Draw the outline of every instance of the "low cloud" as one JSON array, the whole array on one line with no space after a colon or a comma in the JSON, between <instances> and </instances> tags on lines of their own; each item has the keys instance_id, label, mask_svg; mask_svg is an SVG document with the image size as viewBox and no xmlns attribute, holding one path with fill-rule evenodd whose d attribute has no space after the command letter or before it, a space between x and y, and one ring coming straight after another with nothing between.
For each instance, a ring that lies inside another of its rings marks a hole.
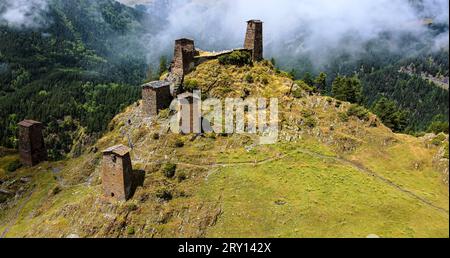
<instances>
[{"instance_id":1,"label":"low cloud","mask_svg":"<svg viewBox=\"0 0 450 258\"><path fill-rule=\"evenodd\" d=\"M344 51L356 56L364 52L365 44L383 38L389 38L384 44L391 51L404 51L402 38L406 35L418 43L428 42L427 44L436 48L443 47L448 47L448 40L444 40L448 33L448 0L427 0L419 1L397 0L295 0L218 0L214 1L198 0L154 0L152 6L168 5L166 16L166 21L159 32L146 38L146 43L150 49L159 49L163 48L168 51L167 46L172 46L174 39L184 37L194 38L199 48L210 50L216 50L242 47L246 26L245 21L256 18L264 21L266 57L287 55L291 58L308 58L317 66L322 66L327 62L330 56L339 51ZM438 35L431 35L428 26L422 23L423 18L432 18L435 23L443 23L447 24L446 30ZM156 60L158 53L149 53L150 60ZM150 13L160 11L150 7Z\"/></svg>"},{"instance_id":2,"label":"low cloud","mask_svg":"<svg viewBox=\"0 0 450 258\"><path fill-rule=\"evenodd\" d=\"M0 62L0 74L2 74L8 71L9 67L8 64Z\"/></svg>"},{"instance_id":3,"label":"low cloud","mask_svg":"<svg viewBox=\"0 0 450 258\"><path fill-rule=\"evenodd\" d=\"M0 5L0 25L3 24L11 27L20 28L38 28L48 24L43 13L48 10L48 4L47 0L1 0Z\"/></svg>"}]
</instances>

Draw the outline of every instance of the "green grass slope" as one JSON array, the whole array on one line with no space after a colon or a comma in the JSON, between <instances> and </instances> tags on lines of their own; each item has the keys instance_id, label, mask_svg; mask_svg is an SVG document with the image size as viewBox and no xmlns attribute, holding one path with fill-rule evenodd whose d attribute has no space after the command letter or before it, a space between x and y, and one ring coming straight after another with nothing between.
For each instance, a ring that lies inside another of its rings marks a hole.
<instances>
[{"instance_id":1,"label":"green grass slope","mask_svg":"<svg viewBox=\"0 0 450 258\"><path fill-rule=\"evenodd\" d=\"M442 202L444 210L433 207L413 196L344 162L323 156L319 153L306 153L289 144L294 151L286 158L259 165L247 165L222 169L211 176L200 192L204 198L223 203L224 211L216 226L208 229L208 236L217 237L365 237L372 233L382 237L448 237L448 212L448 196L444 192L436 202Z\"/></svg>"}]
</instances>

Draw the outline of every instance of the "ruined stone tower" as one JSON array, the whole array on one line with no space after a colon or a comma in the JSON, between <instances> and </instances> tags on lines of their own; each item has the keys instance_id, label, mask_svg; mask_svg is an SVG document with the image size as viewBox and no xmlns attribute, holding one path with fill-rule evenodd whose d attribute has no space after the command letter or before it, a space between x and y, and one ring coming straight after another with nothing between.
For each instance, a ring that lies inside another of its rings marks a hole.
<instances>
[{"instance_id":1,"label":"ruined stone tower","mask_svg":"<svg viewBox=\"0 0 450 258\"><path fill-rule=\"evenodd\" d=\"M179 121L180 125L181 133L186 134L197 133L201 133L201 100L200 96L192 93L187 92L178 96L179 106Z\"/></svg>"},{"instance_id":2,"label":"ruined stone tower","mask_svg":"<svg viewBox=\"0 0 450 258\"><path fill-rule=\"evenodd\" d=\"M252 50L252 53L253 61L259 61L263 60L263 22L259 20L251 20L249 21L248 22L246 36L244 46L245 50L246 49Z\"/></svg>"},{"instance_id":3,"label":"ruined stone tower","mask_svg":"<svg viewBox=\"0 0 450 258\"><path fill-rule=\"evenodd\" d=\"M42 132L43 127L42 123L36 121L30 120L24 120L19 123L19 146L20 158L23 165L29 166L33 166L47 159L47 152L44 144L44 140Z\"/></svg>"},{"instance_id":4,"label":"ruined stone tower","mask_svg":"<svg viewBox=\"0 0 450 258\"><path fill-rule=\"evenodd\" d=\"M175 41L174 56L171 68L171 73L182 77L191 70L194 66L194 58L196 54L195 46L193 40L183 38Z\"/></svg>"},{"instance_id":5,"label":"ruined stone tower","mask_svg":"<svg viewBox=\"0 0 450 258\"><path fill-rule=\"evenodd\" d=\"M156 116L160 111L169 107L173 98L177 96L181 91L184 77L188 72L194 68L195 64L195 57L197 53L193 40L183 38L175 41L174 54L173 60L170 68L170 72L165 80L152 82L142 85L143 109L144 113L150 116Z\"/></svg>"},{"instance_id":6,"label":"ruined stone tower","mask_svg":"<svg viewBox=\"0 0 450 258\"><path fill-rule=\"evenodd\" d=\"M171 102L173 98L172 98L170 86L170 82L166 81L155 81L143 85L142 87L143 109L144 113L150 116L154 116L158 115L159 111L160 111L169 107Z\"/></svg>"},{"instance_id":7,"label":"ruined stone tower","mask_svg":"<svg viewBox=\"0 0 450 258\"><path fill-rule=\"evenodd\" d=\"M123 145L118 145L109 148L103 151L102 169L101 171L102 183L105 197L113 198L120 201L124 201L128 200L131 196L132 187L133 183L133 174L129 148Z\"/></svg>"}]
</instances>

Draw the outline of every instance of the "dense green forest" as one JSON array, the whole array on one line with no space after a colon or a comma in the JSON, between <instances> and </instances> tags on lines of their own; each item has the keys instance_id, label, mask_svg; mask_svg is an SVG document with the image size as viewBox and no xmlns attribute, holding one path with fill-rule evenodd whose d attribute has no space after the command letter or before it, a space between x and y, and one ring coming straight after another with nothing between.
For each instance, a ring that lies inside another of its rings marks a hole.
<instances>
[{"instance_id":1,"label":"dense green forest","mask_svg":"<svg viewBox=\"0 0 450 258\"><path fill-rule=\"evenodd\" d=\"M133 36L143 32L144 28L141 24L145 18L143 13L110 0L85 1L77 0L54 0L45 14L50 21L49 25L38 29L14 28L0 25L0 146L17 147L16 123L24 118L39 120L46 124L46 141L51 148L49 156L55 160L70 152L74 141L87 141L91 136L104 130L113 116L123 108L139 98L140 90L138 86L146 75L146 65L143 53L139 53L138 41L133 41Z\"/></svg>"},{"instance_id":2,"label":"dense green forest","mask_svg":"<svg viewBox=\"0 0 450 258\"><path fill-rule=\"evenodd\" d=\"M386 99L395 104L397 108L403 112L405 126L401 126L401 130L390 127L394 130L413 134L427 131L430 125L438 119L443 123L449 124L449 91L423 77L423 73L437 78L447 78L448 86L449 66L449 54L448 49L443 49L432 51L431 41L428 46L425 42L416 43L413 39L405 39L405 48L413 49L414 55L409 56L401 53L394 53L383 47L383 39L376 42L369 42L363 55L356 58L347 53L337 53L326 66L321 69L327 76L327 81L325 86L314 85L311 79L313 75L309 72L319 75L319 71L315 69L307 58L300 60L280 60L286 63L280 67L287 69L294 67L291 73L297 78L307 82L312 86L316 86L324 94L333 96L332 82L343 76L356 76L361 83L363 95L361 101L353 101L373 110L375 104L382 99ZM441 30L441 26L436 28Z\"/></svg>"},{"instance_id":3,"label":"dense green forest","mask_svg":"<svg viewBox=\"0 0 450 258\"><path fill-rule=\"evenodd\" d=\"M441 118L448 123L449 113L449 94L448 90L442 89L435 84L421 77L421 71L417 71L413 74L401 72L400 68L408 64L413 64L421 70L428 71L434 76L441 74L448 76L448 52L442 52L441 55L445 57L444 61L434 66L424 66L428 61L420 58L420 57L400 62L395 65L390 65L374 71L365 72L361 72L360 76L364 86L365 104L370 107L376 103L380 98L386 98L393 101L403 110L408 113L408 122L405 128L406 132L414 132L426 130L435 117L440 115ZM427 59L432 57L430 55Z\"/></svg>"}]
</instances>

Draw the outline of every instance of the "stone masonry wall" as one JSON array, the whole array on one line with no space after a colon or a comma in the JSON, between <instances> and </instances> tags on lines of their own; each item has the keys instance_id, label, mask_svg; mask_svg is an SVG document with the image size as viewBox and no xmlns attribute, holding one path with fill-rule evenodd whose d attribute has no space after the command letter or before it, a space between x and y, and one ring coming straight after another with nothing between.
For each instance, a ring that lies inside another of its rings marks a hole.
<instances>
[{"instance_id":1,"label":"stone masonry wall","mask_svg":"<svg viewBox=\"0 0 450 258\"><path fill-rule=\"evenodd\" d=\"M163 87L155 89L156 96L156 100L158 112L161 110L167 109L170 105L173 99L170 88L170 85L166 86L168 87Z\"/></svg>"},{"instance_id":2,"label":"stone masonry wall","mask_svg":"<svg viewBox=\"0 0 450 258\"><path fill-rule=\"evenodd\" d=\"M147 87L143 87L142 89L143 109L144 113L150 116L156 116L158 113L156 99L156 93L154 89Z\"/></svg>"}]
</instances>

